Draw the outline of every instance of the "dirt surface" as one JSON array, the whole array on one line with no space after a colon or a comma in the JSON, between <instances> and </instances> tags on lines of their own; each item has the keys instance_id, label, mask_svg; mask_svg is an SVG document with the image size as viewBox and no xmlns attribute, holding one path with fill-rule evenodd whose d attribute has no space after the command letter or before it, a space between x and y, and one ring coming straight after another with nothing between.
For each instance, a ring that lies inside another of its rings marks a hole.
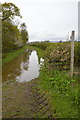
<instances>
[{"instance_id":1,"label":"dirt surface","mask_svg":"<svg viewBox=\"0 0 80 120\"><path fill-rule=\"evenodd\" d=\"M39 88L38 90L38 80L36 79L29 82L21 83L7 81L3 83L3 93L2 98L3 106L2 104L3 109L2 110L2 114L3 118L52 118L53 112L52 112L48 97L47 97L46 93L41 93Z\"/></svg>"}]
</instances>

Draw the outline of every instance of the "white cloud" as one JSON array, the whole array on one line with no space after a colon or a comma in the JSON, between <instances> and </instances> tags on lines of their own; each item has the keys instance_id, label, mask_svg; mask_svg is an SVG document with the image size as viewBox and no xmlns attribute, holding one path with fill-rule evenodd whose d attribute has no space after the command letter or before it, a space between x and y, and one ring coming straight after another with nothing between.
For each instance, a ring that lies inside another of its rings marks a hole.
<instances>
[{"instance_id":1,"label":"white cloud","mask_svg":"<svg viewBox=\"0 0 80 120\"><path fill-rule=\"evenodd\" d=\"M23 1L21 0L1 0L1 2L9 1L14 3L21 9L21 13L23 17L22 22L25 22L28 28L27 28L29 33L30 39L40 40L41 38L41 40L48 39L53 39L66 38L67 36L68 31L69 31L73 29L77 31L78 27L78 0L26 0L28 1L24 0Z\"/></svg>"},{"instance_id":2,"label":"white cloud","mask_svg":"<svg viewBox=\"0 0 80 120\"><path fill-rule=\"evenodd\" d=\"M35 32L35 33L30 35L30 39L31 41L35 40L39 41L38 40L62 40L66 38L66 36L64 37L60 35L57 35L53 33L48 33L45 31L41 32L43 33L39 33ZM39 39L37 39L37 38L38 38Z\"/></svg>"}]
</instances>

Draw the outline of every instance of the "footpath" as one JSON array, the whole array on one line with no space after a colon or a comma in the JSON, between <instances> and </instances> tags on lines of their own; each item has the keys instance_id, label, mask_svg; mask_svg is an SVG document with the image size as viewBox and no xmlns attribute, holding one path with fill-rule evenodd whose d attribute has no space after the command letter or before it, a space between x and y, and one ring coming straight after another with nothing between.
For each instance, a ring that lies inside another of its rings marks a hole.
<instances>
[{"instance_id":1,"label":"footpath","mask_svg":"<svg viewBox=\"0 0 80 120\"><path fill-rule=\"evenodd\" d=\"M26 83L26 82L24 83L10 82L7 81L3 83L3 109L2 114L3 118L52 118L53 116L52 117L53 111L52 113L51 108L48 97L47 97L46 93L40 93L40 90L38 88L38 80L36 79L31 81Z\"/></svg>"}]
</instances>

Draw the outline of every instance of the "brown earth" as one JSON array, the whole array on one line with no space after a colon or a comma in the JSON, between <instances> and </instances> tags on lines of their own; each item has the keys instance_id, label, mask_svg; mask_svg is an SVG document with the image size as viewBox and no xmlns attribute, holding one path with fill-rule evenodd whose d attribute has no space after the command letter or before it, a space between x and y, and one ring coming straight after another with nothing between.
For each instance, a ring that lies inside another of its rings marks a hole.
<instances>
[{"instance_id":1,"label":"brown earth","mask_svg":"<svg viewBox=\"0 0 80 120\"><path fill-rule=\"evenodd\" d=\"M7 81L3 83L3 88L2 93L3 91L2 98L2 117L5 118L51 118L53 117L53 113L51 109L50 102L49 104L49 99L46 93L41 93L39 88L38 87L38 80L36 79L29 82L21 83Z\"/></svg>"}]
</instances>

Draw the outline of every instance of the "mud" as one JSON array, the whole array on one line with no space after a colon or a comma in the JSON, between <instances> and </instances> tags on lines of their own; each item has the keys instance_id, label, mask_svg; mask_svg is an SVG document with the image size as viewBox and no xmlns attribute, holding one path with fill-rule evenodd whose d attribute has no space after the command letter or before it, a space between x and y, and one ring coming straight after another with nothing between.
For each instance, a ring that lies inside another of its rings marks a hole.
<instances>
[{"instance_id":1,"label":"mud","mask_svg":"<svg viewBox=\"0 0 80 120\"><path fill-rule=\"evenodd\" d=\"M3 103L2 108L2 117L5 118L52 118L53 116L53 110L52 112L51 108L48 96L47 97L47 93L41 93L39 88L38 87L38 79L34 79L36 80L32 80L28 82L23 83L11 82L7 81L3 83L3 92L2 99Z\"/></svg>"}]
</instances>

